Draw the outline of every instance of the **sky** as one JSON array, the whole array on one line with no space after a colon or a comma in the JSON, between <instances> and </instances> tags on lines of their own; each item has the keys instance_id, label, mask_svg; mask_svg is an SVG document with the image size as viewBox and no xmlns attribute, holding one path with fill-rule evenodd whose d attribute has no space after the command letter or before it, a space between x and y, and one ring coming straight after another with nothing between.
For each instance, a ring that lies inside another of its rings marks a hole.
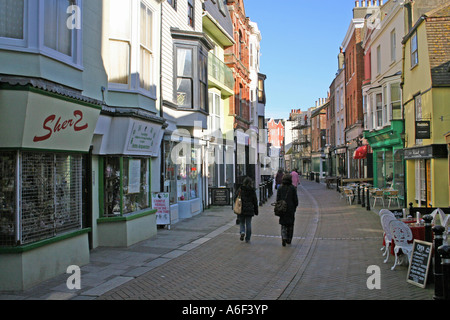
<instances>
[{"instance_id":1,"label":"sky","mask_svg":"<svg viewBox=\"0 0 450 320\"><path fill-rule=\"evenodd\" d=\"M265 86L266 92L266 118L288 119L291 109L299 109L306 110L310 107L315 106L315 102L321 98L326 98L331 84L335 77L338 67L338 57L339 51L351 21L355 0L244 0L244 4L246 15L252 21L257 23L261 33L261 51L260 72L267 75Z\"/></svg>"}]
</instances>

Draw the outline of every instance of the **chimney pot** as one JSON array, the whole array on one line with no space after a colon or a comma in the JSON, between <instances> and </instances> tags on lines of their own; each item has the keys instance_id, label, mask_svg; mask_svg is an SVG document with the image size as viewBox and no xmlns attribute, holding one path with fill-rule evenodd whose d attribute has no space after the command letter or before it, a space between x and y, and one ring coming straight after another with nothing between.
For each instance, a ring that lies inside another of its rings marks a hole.
<instances>
[{"instance_id":1,"label":"chimney pot","mask_svg":"<svg viewBox=\"0 0 450 320\"><path fill-rule=\"evenodd\" d=\"M359 0L355 1L355 7L359 7L360 5Z\"/></svg>"}]
</instances>

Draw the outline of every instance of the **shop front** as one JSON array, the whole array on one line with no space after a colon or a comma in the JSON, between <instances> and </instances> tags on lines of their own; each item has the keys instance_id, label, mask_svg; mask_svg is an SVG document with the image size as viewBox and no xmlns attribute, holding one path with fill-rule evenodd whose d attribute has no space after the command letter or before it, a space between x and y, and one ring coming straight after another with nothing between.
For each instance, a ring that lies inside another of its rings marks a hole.
<instances>
[{"instance_id":1,"label":"shop front","mask_svg":"<svg viewBox=\"0 0 450 320\"><path fill-rule=\"evenodd\" d=\"M30 84L12 85L3 83L0 88L0 271L0 290L13 291L21 291L64 272L69 265L83 266L89 262L89 240L92 230L89 223L91 212L89 203L89 152L93 134L100 111L100 102L82 96L75 92L64 89L53 90L51 84L34 86Z\"/></svg>"},{"instance_id":2,"label":"shop front","mask_svg":"<svg viewBox=\"0 0 450 320\"><path fill-rule=\"evenodd\" d=\"M446 144L431 144L427 145L414 147L404 149L404 155L406 162L407 186L407 202L412 204L416 207L446 207L449 201L448 199L449 195L447 190L448 182L446 178L448 168L448 152Z\"/></svg>"},{"instance_id":3,"label":"shop front","mask_svg":"<svg viewBox=\"0 0 450 320\"><path fill-rule=\"evenodd\" d=\"M97 176L98 208L95 226L95 240L97 246L113 246L126 247L156 235L156 210L152 208L151 198L152 194L153 166L157 166L163 130L163 120L150 114L145 114L129 109L104 107L95 131L93 153L93 169Z\"/></svg>"},{"instance_id":4,"label":"shop front","mask_svg":"<svg viewBox=\"0 0 450 320\"><path fill-rule=\"evenodd\" d=\"M367 131L363 133L373 151L373 168L374 186L381 189L388 188L392 188L399 191L399 198L403 201L403 205L406 205L405 198L405 176L404 147L404 143L402 138L404 130L404 123L400 120L392 120L390 126L380 130L369 132Z\"/></svg>"},{"instance_id":5,"label":"shop front","mask_svg":"<svg viewBox=\"0 0 450 320\"><path fill-rule=\"evenodd\" d=\"M171 223L176 223L181 219L186 219L196 215L203 211L203 206L202 202L203 194L203 176L202 171L204 156L203 157L204 148L198 139L193 139L189 137L181 137L176 134L170 136L166 136L164 140L164 163L165 167L164 176L164 192L169 193L171 218Z\"/></svg>"}]
</instances>

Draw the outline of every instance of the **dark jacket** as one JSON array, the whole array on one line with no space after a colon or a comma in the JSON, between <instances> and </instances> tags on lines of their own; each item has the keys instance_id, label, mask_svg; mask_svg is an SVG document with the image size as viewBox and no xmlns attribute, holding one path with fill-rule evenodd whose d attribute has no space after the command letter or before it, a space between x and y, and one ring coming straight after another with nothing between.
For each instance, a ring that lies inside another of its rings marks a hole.
<instances>
[{"instance_id":1,"label":"dark jacket","mask_svg":"<svg viewBox=\"0 0 450 320\"><path fill-rule=\"evenodd\" d=\"M276 176L275 181L276 185L281 185L283 176L284 175L283 172L278 172Z\"/></svg>"},{"instance_id":2,"label":"dark jacket","mask_svg":"<svg viewBox=\"0 0 450 320\"><path fill-rule=\"evenodd\" d=\"M240 192L242 204L242 213L240 214L247 216L251 216L258 215L258 203L256 193L253 187L243 186L238 190L237 194L238 196Z\"/></svg>"},{"instance_id":3,"label":"dark jacket","mask_svg":"<svg viewBox=\"0 0 450 320\"><path fill-rule=\"evenodd\" d=\"M295 213L299 203L298 202L297 189L292 185L288 185L284 184L277 190L277 200L285 200L287 203L287 213L279 218L279 224L284 225L293 225L295 220Z\"/></svg>"}]
</instances>

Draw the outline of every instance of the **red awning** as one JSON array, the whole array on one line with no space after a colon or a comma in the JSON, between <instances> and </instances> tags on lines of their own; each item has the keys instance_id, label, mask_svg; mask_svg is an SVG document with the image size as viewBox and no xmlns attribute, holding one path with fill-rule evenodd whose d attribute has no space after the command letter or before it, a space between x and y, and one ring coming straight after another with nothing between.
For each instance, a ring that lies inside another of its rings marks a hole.
<instances>
[{"instance_id":1,"label":"red awning","mask_svg":"<svg viewBox=\"0 0 450 320\"><path fill-rule=\"evenodd\" d=\"M368 151L368 146L366 145L364 146L358 147L355 151L353 155L353 158L356 159L366 159L366 158Z\"/></svg>"}]
</instances>

